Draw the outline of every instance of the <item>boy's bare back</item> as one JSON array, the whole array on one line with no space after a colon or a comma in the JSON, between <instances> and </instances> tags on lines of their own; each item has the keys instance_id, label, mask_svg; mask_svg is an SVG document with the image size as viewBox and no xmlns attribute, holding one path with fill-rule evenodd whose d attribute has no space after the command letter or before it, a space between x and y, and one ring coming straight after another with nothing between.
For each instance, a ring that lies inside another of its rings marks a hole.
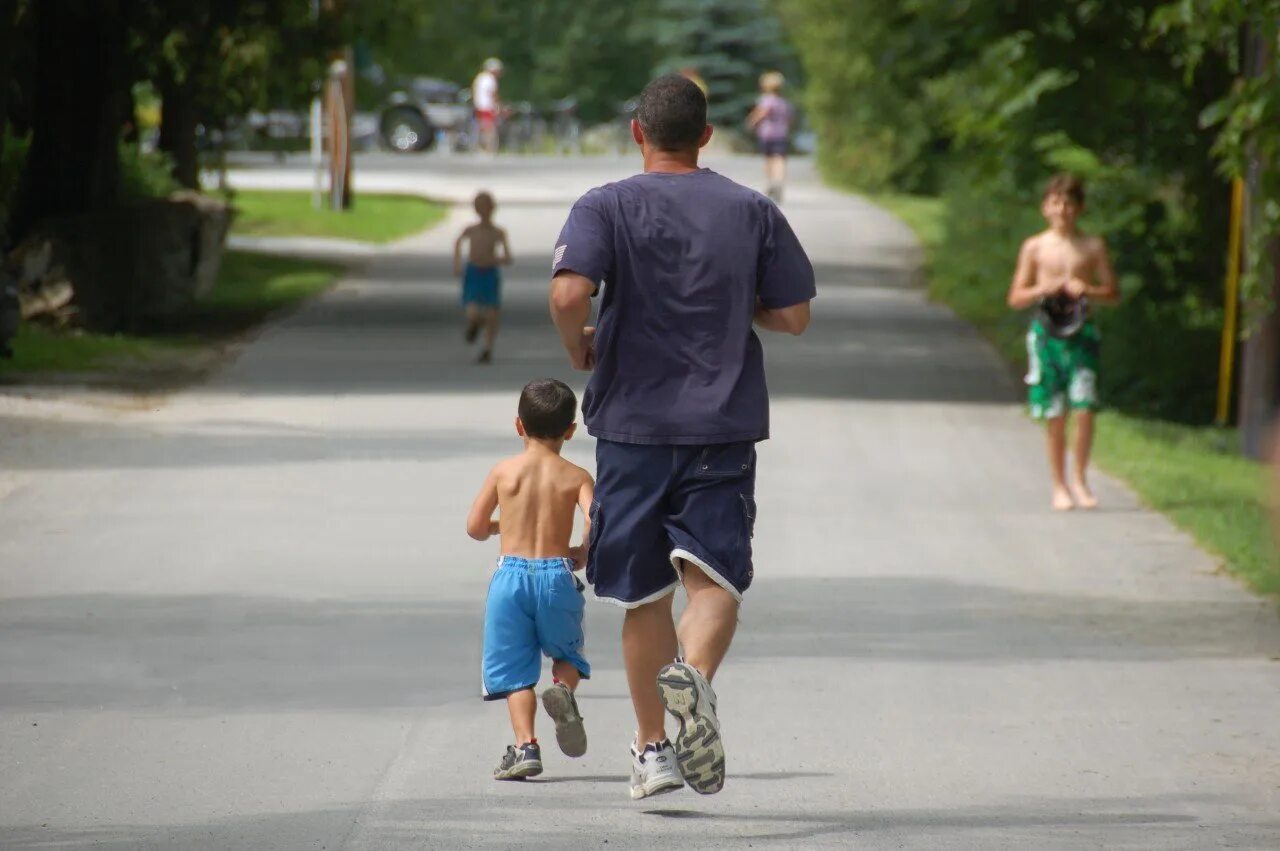
<instances>
[{"instance_id":1,"label":"boy's bare back","mask_svg":"<svg viewBox=\"0 0 1280 851\"><path fill-rule=\"evenodd\" d=\"M572 557L580 565L585 562L585 554L570 545L577 508L588 518L593 494L593 481L589 473L550 450L533 442L525 452L503 460L492 469L483 492L492 491L500 516L498 527L502 554L533 558Z\"/></svg>"},{"instance_id":2,"label":"boy's bare back","mask_svg":"<svg viewBox=\"0 0 1280 851\"><path fill-rule=\"evenodd\" d=\"M505 231L489 222L482 221L468 227L463 231L459 241L465 240L468 245L468 263L480 268L491 268L508 263L509 259Z\"/></svg>"}]
</instances>

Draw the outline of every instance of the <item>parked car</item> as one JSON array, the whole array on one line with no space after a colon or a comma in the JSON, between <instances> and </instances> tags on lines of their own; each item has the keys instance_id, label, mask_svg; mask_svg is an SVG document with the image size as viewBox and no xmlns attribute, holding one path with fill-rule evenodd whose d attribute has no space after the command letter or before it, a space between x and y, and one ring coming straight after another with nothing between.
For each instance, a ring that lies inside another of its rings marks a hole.
<instances>
[{"instance_id":1,"label":"parked car","mask_svg":"<svg viewBox=\"0 0 1280 851\"><path fill-rule=\"evenodd\" d=\"M430 77L413 77L391 93L382 109L379 124L382 141L389 149L399 152L412 152L426 150L435 145L439 135L445 136L451 147L460 147L471 133L472 111L469 101L470 91L450 82Z\"/></svg>"}]
</instances>

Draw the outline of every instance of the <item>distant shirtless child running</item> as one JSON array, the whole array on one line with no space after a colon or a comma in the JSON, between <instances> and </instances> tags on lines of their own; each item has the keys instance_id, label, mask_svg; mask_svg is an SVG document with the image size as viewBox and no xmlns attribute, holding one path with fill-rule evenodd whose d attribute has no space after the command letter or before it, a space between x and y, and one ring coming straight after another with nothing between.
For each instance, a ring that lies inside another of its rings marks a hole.
<instances>
[{"instance_id":1,"label":"distant shirtless child running","mask_svg":"<svg viewBox=\"0 0 1280 851\"><path fill-rule=\"evenodd\" d=\"M533 690L540 679L542 653L552 659L553 684L541 694L544 707L555 723L558 745L568 757L583 756L588 742L574 695L580 679L590 678L590 667L583 655L583 585L572 573L585 565L594 483L588 472L560 457L561 447L575 432L576 399L570 387L554 379L530 382L521 392L515 429L525 442L524 452L499 462L488 475L466 521L469 536L482 541L497 533L501 538L501 558L490 583L485 614L483 662L484 700L506 699L515 737L493 774L499 781L524 779L542 773L541 752L534 733L536 702ZM570 546L576 510L581 509L585 522L582 544Z\"/></svg>"},{"instance_id":2,"label":"distant shirtless child running","mask_svg":"<svg viewBox=\"0 0 1280 851\"><path fill-rule=\"evenodd\" d=\"M454 250L454 275L462 278L462 302L466 312L465 340L469 343L474 342L482 328L485 334L484 348L478 359L478 363L490 363L498 330L501 299L501 276L498 266L512 263L512 257L505 231L492 223L492 216L496 206L494 199L488 192L479 192L474 199L474 207L481 220L466 228L456 240ZM465 267L462 261L462 246L465 241L467 245L468 258Z\"/></svg>"},{"instance_id":3,"label":"distant shirtless child running","mask_svg":"<svg viewBox=\"0 0 1280 851\"><path fill-rule=\"evenodd\" d=\"M1087 470L1092 444L1094 415L1099 406L1098 385L1100 334L1090 315L1090 303L1113 303L1119 298L1115 276L1103 238L1080 233L1075 224L1084 207L1084 189L1080 179L1065 174L1056 176L1046 186L1041 208L1049 229L1024 240L1006 302L1014 309L1037 308L1026 337L1028 360L1027 382L1030 411L1034 418L1047 420L1047 445L1052 481L1052 507L1057 510L1096 507L1098 501L1087 485ZM1066 421L1068 406L1075 414L1074 464L1069 484L1065 475Z\"/></svg>"}]
</instances>

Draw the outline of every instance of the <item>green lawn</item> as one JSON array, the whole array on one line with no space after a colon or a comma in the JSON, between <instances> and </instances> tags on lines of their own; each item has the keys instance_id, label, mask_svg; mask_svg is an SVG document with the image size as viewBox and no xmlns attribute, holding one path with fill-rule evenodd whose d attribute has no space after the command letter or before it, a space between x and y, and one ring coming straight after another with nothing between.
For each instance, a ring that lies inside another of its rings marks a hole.
<instances>
[{"instance_id":1,"label":"green lawn","mask_svg":"<svg viewBox=\"0 0 1280 851\"><path fill-rule=\"evenodd\" d=\"M1238 437L1235 430L1181 425L1109 411L1100 416L1096 440L1096 459L1100 467L1128 482L1144 502L1166 514L1174 523L1191 534L1206 549L1221 557L1224 566L1260 593L1280 594L1280 565L1269 521L1269 497L1265 467L1238 455ZM1002 299L992 303L990 290L950 286L944 275L930 275L929 294L978 327L1012 363L1019 353L1024 319L1006 307ZM904 196L878 196L871 200L903 219L920 237L931 270L938 261L933 251L945 234L946 207L941 199ZM992 268L992 274L1007 280L1013 270Z\"/></svg>"},{"instance_id":2,"label":"green lawn","mask_svg":"<svg viewBox=\"0 0 1280 851\"><path fill-rule=\"evenodd\" d=\"M416 233L443 220L447 212L446 207L417 197L384 195L357 195L353 209L342 212L313 208L311 192L240 191L230 199L237 211L232 227L232 233L250 236L314 236L382 243L390 242Z\"/></svg>"},{"instance_id":3,"label":"green lawn","mask_svg":"<svg viewBox=\"0 0 1280 851\"><path fill-rule=\"evenodd\" d=\"M330 287L343 269L334 264L242 252L230 251L225 255L215 288L189 310L146 335L107 334L54 330L26 323L13 342L14 359L0 361L0 374L50 371L69 372L106 371L149 364L159 365L188 353L200 345L216 343L255 325L272 313Z\"/></svg>"}]
</instances>

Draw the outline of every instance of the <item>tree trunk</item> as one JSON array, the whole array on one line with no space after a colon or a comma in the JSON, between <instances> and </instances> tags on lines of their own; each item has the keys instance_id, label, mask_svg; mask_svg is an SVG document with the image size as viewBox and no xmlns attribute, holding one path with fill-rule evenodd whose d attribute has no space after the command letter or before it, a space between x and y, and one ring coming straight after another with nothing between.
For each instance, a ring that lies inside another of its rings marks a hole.
<instances>
[{"instance_id":1,"label":"tree trunk","mask_svg":"<svg viewBox=\"0 0 1280 851\"><path fill-rule=\"evenodd\" d=\"M198 123L198 110L190 85L176 82L168 74L159 83L162 107L158 147L172 157L174 164L174 177L183 186L189 189L198 189L198 155L196 143L196 134Z\"/></svg>"},{"instance_id":2,"label":"tree trunk","mask_svg":"<svg viewBox=\"0 0 1280 851\"><path fill-rule=\"evenodd\" d=\"M0 81L5 81L0 87L0 158L3 158L8 119L8 98L10 86L8 82L13 78L11 72L14 34L16 28L17 0L0 0ZM0 222L1 229L4 222Z\"/></svg>"},{"instance_id":3,"label":"tree trunk","mask_svg":"<svg viewBox=\"0 0 1280 851\"><path fill-rule=\"evenodd\" d=\"M108 206L118 200L120 184L118 141L122 121L121 96L124 87L125 29L120 0L42 0L31 5L33 50L41 72L35 77L32 116L32 139L19 187L11 224L14 238L19 239L42 220Z\"/></svg>"},{"instance_id":4,"label":"tree trunk","mask_svg":"<svg viewBox=\"0 0 1280 851\"><path fill-rule=\"evenodd\" d=\"M1268 436L1276 411L1276 403L1280 395L1280 371L1277 361L1280 356L1280 252L1280 240L1273 239L1265 247L1269 262L1269 279L1262 281L1264 316L1247 317L1248 325L1243 346L1241 379L1239 387L1238 420L1243 454L1260 459L1269 451ZM1261 34L1257 27L1251 27L1246 39L1246 74L1252 77L1262 75L1274 60L1270 46L1269 33ZM1247 196L1251 201L1246 220L1248 230L1252 230L1260 216L1259 202L1264 170L1277 167L1253 155L1246 176Z\"/></svg>"}]
</instances>

